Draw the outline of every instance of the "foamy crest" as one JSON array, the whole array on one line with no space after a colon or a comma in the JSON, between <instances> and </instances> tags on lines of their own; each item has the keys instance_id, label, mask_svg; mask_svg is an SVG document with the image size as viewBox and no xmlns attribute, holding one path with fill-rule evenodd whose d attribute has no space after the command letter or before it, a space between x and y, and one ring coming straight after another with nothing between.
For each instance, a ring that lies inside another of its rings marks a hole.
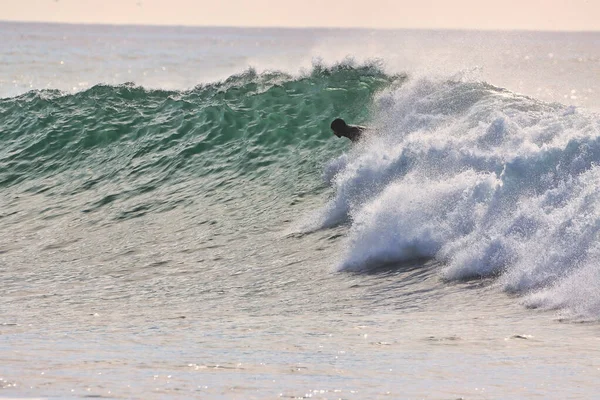
<instances>
[{"instance_id":1,"label":"foamy crest","mask_svg":"<svg viewBox=\"0 0 600 400\"><path fill-rule=\"evenodd\" d=\"M449 279L498 276L505 290L528 294L524 301L531 307L562 308L581 318L600 315L599 275L600 253L600 149L600 119L557 104L548 104L479 82L419 80L380 95L376 101L377 133L332 164L338 172L331 181L336 194L323 211L322 225L345 219L352 221L347 248L340 269L367 270L381 264L421 257L436 258L444 262L443 275Z\"/></svg>"}]
</instances>

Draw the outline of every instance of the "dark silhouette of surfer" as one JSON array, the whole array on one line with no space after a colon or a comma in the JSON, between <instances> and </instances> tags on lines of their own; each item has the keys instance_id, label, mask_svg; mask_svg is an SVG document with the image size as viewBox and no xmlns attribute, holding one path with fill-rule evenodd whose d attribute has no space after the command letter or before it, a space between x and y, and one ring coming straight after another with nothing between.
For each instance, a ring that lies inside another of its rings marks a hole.
<instances>
[{"instance_id":1,"label":"dark silhouette of surfer","mask_svg":"<svg viewBox=\"0 0 600 400\"><path fill-rule=\"evenodd\" d=\"M354 142L358 142L361 138L363 133L367 128L362 126L352 125L348 125L342 118L336 118L331 124L331 128L335 134L338 138L345 137Z\"/></svg>"}]
</instances>

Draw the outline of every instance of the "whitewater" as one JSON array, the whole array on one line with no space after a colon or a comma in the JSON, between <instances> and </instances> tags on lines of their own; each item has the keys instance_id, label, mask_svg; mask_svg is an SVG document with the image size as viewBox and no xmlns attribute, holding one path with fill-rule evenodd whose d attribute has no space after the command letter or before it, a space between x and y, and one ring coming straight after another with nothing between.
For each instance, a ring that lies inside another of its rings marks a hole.
<instances>
[{"instance_id":1,"label":"whitewater","mask_svg":"<svg viewBox=\"0 0 600 400\"><path fill-rule=\"evenodd\" d=\"M90 26L2 23L0 90L0 398L472 398L593 398L600 364L597 346L600 313L600 88L600 33L334 30ZM337 117L369 127L364 139L355 145L332 135L328 124Z\"/></svg>"}]
</instances>

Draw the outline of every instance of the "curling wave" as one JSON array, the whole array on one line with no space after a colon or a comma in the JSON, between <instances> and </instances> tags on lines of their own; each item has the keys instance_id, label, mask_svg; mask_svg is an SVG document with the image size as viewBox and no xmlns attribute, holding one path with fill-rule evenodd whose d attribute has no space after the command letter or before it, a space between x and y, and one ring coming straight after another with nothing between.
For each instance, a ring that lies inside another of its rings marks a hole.
<instances>
[{"instance_id":1,"label":"curling wave","mask_svg":"<svg viewBox=\"0 0 600 400\"><path fill-rule=\"evenodd\" d=\"M320 212L315 225L325 227L348 221L351 225L345 253L339 269L355 271L369 270L383 263L392 263L419 258L434 258L444 262L443 276L449 280L495 277L505 290L526 295L523 300L530 307L559 308L577 318L598 318L600 310L600 119L572 107L545 103L481 82L421 80L380 93L375 102L375 129L370 138L350 152L330 162L325 173L335 192L329 203Z\"/></svg>"}]
</instances>

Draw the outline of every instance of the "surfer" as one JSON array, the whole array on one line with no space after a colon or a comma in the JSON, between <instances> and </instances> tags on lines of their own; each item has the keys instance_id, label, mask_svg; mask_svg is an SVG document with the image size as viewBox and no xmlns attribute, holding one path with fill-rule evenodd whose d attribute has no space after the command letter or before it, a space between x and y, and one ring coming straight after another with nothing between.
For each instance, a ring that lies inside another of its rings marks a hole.
<instances>
[{"instance_id":1,"label":"surfer","mask_svg":"<svg viewBox=\"0 0 600 400\"><path fill-rule=\"evenodd\" d=\"M348 125L342 118L336 118L331 124L331 128L336 136L339 138L346 137L353 142L358 142L361 138L363 133L367 128L362 126L352 125Z\"/></svg>"}]
</instances>

